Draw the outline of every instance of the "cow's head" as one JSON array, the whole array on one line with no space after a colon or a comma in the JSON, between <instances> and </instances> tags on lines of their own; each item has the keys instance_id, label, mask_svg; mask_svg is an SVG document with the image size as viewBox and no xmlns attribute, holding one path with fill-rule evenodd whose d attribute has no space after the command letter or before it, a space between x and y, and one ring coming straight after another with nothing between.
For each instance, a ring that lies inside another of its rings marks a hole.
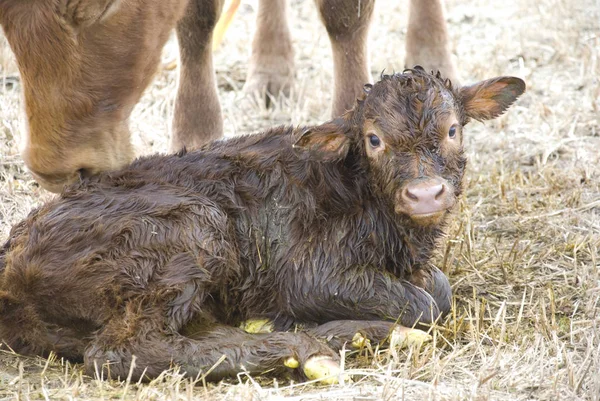
<instances>
[{"instance_id":1,"label":"cow's head","mask_svg":"<svg viewBox=\"0 0 600 401\"><path fill-rule=\"evenodd\" d=\"M154 74L162 48L175 22L182 14L186 1L82 0L1 0L0 5L0 22L17 61L23 84L27 122L27 133L23 155L26 165L39 183L48 190L58 193L63 186L79 177L117 168L129 162L133 156L128 127L129 115Z\"/></svg>"},{"instance_id":2,"label":"cow's head","mask_svg":"<svg viewBox=\"0 0 600 401\"><path fill-rule=\"evenodd\" d=\"M471 86L454 89L449 81L417 67L402 74L384 75L378 83L366 87L367 95L358 102L357 106L342 117L308 131L297 141L296 147L307 149L316 157L325 160L340 160L350 156L360 161L372 190L390 200L390 204L396 213L408 217L415 225L426 226L439 223L456 202L461 190L466 161L463 149L463 129L470 119L487 120L500 116L525 90L525 84L521 79L513 77L500 77L480 82Z\"/></svg>"}]
</instances>

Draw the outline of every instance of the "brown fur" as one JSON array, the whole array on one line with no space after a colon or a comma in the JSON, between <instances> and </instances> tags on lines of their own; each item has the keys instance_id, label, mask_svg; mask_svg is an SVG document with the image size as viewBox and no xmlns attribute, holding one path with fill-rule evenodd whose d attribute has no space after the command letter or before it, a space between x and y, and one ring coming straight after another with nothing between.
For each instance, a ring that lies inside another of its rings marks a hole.
<instances>
[{"instance_id":1,"label":"brown fur","mask_svg":"<svg viewBox=\"0 0 600 401\"><path fill-rule=\"evenodd\" d=\"M504 110L526 89L521 79L506 77L482 82L463 90L453 89L447 81L418 69L383 78L347 114L317 127L277 128L263 133L214 142L200 151L142 158L122 170L102 174L70 187L13 227L9 239L0 250L0 340L19 353L46 355L51 351L70 359L83 360L89 373L108 360L112 377L126 377L134 355L138 358L132 377L155 377L174 362L192 377L214 365L223 354L227 359L207 378L218 379L245 369L257 373L272 369L282 371L284 359L293 355L302 365L315 354L337 359L335 351L313 337L321 337L335 348L358 332L369 331L380 341L395 320L406 326L428 324L449 310L451 297L448 279L428 263L449 211L461 191L465 162L461 136L446 140L448 123L456 120L462 128L473 116L488 116ZM430 180L446 183L443 208L425 217L411 213L402 194L408 186ZM251 335L236 328L245 319L268 318L279 331L298 325L318 326L305 333L281 332ZM383 152L367 152L366 148L382 146L372 137L375 126L385 142Z\"/></svg>"},{"instance_id":2,"label":"brown fur","mask_svg":"<svg viewBox=\"0 0 600 401\"><path fill-rule=\"evenodd\" d=\"M222 0L64 0L42 1L0 0L0 22L17 60L23 81L28 128L23 158L34 177L44 188L59 193L65 184L87 176L122 167L133 158L128 122L131 111L152 78L158 64L161 50L171 30L176 28L180 46L180 75L173 121L172 150L196 148L222 135L222 121L212 62L211 45L212 31L221 12ZM351 108L364 83L370 81L367 52L367 37L374 1L316 0L331 40L335 69L333 113L336 117ZM246 88L250 92L263 90L274 94L287 90L293 76L293 55L284 0L260 0L257 23ZM440 0L416 1L411 7L411 27L415 25L422 34L416 40L407 42L410 63L420 62L427 66L434 60L439 60L442 70L447 67L446 35L433 34L437 28L445 30L441 12L430 12ZM436 51L423 55L419 51L425 44Z\"/></svg>"}]
</instances>

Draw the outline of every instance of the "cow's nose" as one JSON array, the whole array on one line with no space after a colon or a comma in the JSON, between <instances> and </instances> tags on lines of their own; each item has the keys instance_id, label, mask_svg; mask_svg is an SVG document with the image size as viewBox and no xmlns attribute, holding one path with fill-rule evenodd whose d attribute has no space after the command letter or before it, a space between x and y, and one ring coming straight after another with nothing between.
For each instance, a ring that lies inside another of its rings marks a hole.
<instances>
[{"instance_id":1,"label":"cow's nose","mask_svg":"<svg viewBox=\"0 0 600 401\"><path fill-rule=\"evenodd\" d=\"M48 191L55 193L60 193L65 186L73 182L77 179L76 173L68 174L51 174L38 172L30 168L29 171L35 180L40 186Z\"/></svg>"},{"instance_id":2,"label":"cow's nose","mask_svg":"<svg viewBox=\"0 0 600 401\"><path fill-rule=\"evenodd\" d=\"M411 214L422 215L436 213L446 209L446 203L444 197L447 191L447 189L444 184L437 181L427 181L407 186L402 193L403 201L410 206Z\"/></svg>"},{"instance_id":3,"label":"cow's nose","mask_svg":"<svg viewBox=\"0 0 600 401\"><path fill-rule=\"evenodd\" d=\"M86 179L95 175L95 173L92 169L88 168L81 168L77 170L77 171L79 179L82 180Z\"/></svg>"}]
</instances>

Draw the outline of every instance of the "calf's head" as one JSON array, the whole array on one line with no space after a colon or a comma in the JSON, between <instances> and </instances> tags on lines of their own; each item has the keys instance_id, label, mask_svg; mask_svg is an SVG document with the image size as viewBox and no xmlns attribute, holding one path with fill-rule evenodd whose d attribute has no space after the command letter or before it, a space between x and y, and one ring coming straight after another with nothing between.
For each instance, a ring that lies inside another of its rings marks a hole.
<instances>
[{"instance_id":1,"label":"calf's head","mask_svg":"<svg viewBox=\"0 0 600 401\"><path fill-rule=\"evenodd\" d=\"M24 161L38 182L49 191L59 192L64 185L77 179L80 174L87 175L120 167L129 162L133 157L127 121L132 109L151 79L159 60L161 49L177 19L182 15L187 0L162 1L88 0L60 0L46 1L0 0L0 22L17 61L23 84L27 122L27 132L23 154Z\"/></svg>"},{"instance_id":2,"label":"calf's head","mask_svg":"<svg viewBox=\"0 0 600 401\"><path fill-rule=\"evenodd\" d=\"M438 223L455 204L462 189L462 181L466 163L463 147L463 128L471 119L486 120L500 116L525 90L525 84L521 79L513 77L500 77L483 81L463 88L453 88L449 81L417 67L402 74L384 75L378 83L364 87L366 94L353 109L341 117L322 125L305 131L294 146L306 150L314 157L325 161L346 160L350 158L360 165L372 190L388 199L395 212L406 217L419 226L427 226Z\"/></svg>"}]
</instances>

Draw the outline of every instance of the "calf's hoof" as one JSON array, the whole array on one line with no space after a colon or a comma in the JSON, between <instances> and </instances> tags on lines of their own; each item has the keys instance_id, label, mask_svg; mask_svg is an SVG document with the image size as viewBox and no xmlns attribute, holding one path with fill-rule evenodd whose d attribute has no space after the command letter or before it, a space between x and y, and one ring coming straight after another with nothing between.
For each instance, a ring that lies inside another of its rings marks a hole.
<instances>
[{"instance_id":1,"label":"calf's hoof","mask_svg":"<svg viewBox=\"0 0 600 401\"><path fill-rule=\"evenodd\" d=\"M350 380L346 375L343 375L339 361L335 357L327 355L315 355L310 357L302 364L296 356L290 356L284 360L284 366L285 366L291 369L297 369L302 365L302 371L307 379L312 380L316 380L323 384L336 384L340 382L342 378L346 381Z\"/></svg>"},{"instance_id":2,"label":"calf's hoof","mask_svg":"<svg viewBox=\"0 0 600 401\"><path fill-rule=\"evenodd\" d=\"M361 349L370 344L370 339L366 337L365 337L362 333L358 332L353 336L351 344L353 348L357 349Z\"/></svg>"},{"instance_id":3,"label":"calf's hoof","mask_svg":"<svg viewBox=\"0 0 600 401\"><path fill-rule=\"evenodd\" d=\"M390 338L390 346L393 348L404 348L414 346L420 348L424 344L432 340L432 336L422 330L398 326L392 332Z\"/></svg>"},{"instance_id":4,"label":"calf's hoof","mask_svg":"<svg viewBox=\"0 0 600 401\"><path fill-rule=\"evenodd\" d=\"M293 356L288 358L284 361L284 365L289 368L294 369L298 368L300 365L299 360L294 357Z\"/></svg>"},{"instance_id":5,"label":"calf's hoof","mask_svg":"<svg viewBox=\"0 0 600 401\"><path fill-rule=\"evenodd\" d=\"M343 379L347 381L348 379L342 372L339 362L328 356L313 356L306 361L303 367L303 371L306 377L310 380L317 380L323 384L337 384Z\"/></svg>"},{"instance_id":6,"label":"calf's hoof","mask_svg":"<svg viewBox=\"0 0 600 401\"><path fill-rule=\"evenodd\" d=\"M249 319L241 323L240 328L246 332L251 334L266 333L272 333L274 330L274 323L269 319L263 318L265 319Z\"/></svg>"}]
</instances>

